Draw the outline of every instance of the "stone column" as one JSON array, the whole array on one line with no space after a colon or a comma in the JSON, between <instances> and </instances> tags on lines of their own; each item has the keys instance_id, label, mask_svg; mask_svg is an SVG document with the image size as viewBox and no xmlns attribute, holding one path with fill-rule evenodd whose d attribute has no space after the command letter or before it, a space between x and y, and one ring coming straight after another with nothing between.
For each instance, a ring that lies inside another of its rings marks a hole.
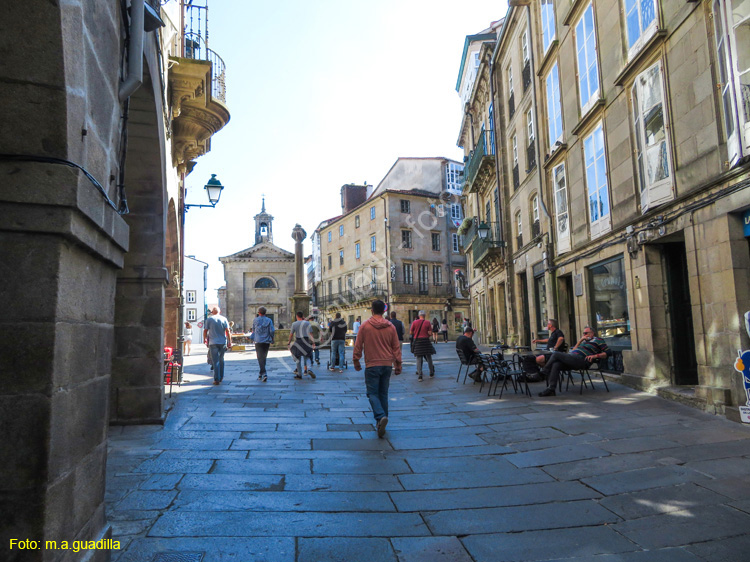
<instances>
[{"instance_id":1,"label":"stone column","mask_svg":"<svg viewBox=\"0 0 750 562\"><path fill-rule=\"evenodd\" d=\"M295 289L293 297L290 298L293 318L297 311L302 311L306 317L309 313L310 298L306 293L304 285L303 256L302 242L307 236L305 230L297 223L292 232L292 237L295 241Z\"/></svg>"}]
</instances>

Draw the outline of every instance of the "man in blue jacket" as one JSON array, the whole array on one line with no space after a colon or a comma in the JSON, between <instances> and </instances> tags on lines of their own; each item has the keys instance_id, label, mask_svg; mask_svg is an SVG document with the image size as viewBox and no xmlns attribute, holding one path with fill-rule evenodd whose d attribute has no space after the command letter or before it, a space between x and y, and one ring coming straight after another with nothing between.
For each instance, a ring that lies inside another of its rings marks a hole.
<instances>
[{"instance_id":1,"label":"man in blue jacket","mask_svg":"<svg viewBox=\"0 0 750 562\"><path fill-rule=\"evenodd\" d=\"M266 361L270 345L273 343L275 331L273 321L266 316L266 311L265 307L258 307L258 316L253 320L252 339L255 343L255 349L257 358L259 365L259 374L258 381L267 382Z\"/></svg>"}]
</instances>

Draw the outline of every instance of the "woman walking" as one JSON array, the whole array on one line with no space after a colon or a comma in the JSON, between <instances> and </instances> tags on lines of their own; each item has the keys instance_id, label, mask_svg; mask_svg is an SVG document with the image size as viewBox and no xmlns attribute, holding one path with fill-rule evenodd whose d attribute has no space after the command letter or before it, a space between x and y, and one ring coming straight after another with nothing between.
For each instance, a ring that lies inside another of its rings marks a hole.
<instances>
[{"instance_id":1,"label":"woman walking","mask_svg":"<svg viewBox=\"0 0 750 562\"><path fill-rule=\"evenodd\" d=\"M417 360L417 373L419 383L423 380L422 373L423 359L426 359L428 364L430 377L434 377L434 367L432 359L432 355L436 353L430 338L432 335L432 326L430 322L425 319L426 313L423 311L419 311L419 316L412 324L410 328L410 332L412 340L412 352Z\"/></svg>"},{"instance_id":2,"label":"woman walking","mask_svg":"<svg viewBox=\"0 0 750 562\"><path fill-rule=\"evenodd\" d=\"M443 337L443 341L446 342L448 341L448 328L447 319L443 318L441 326L440 331Z\"/></svg>"},{"instance_id":3,"label":"woman walking","mask_svg":"<svg viewBox=\"0 0 750 562\"><path fill-rule=\"evenodd\" d=\"M440 325L438 320L435 316L432 321L431 329L432 331L433 343L436 344L438 343L438 334L440 330Z\"/></svg>"},{"instance_id":4,"label":"woman walking","mask_svg":"<svg viewBox=\"0 0 750 562\"><path fill-rule=\"evenodd\" d=\"M183 355L190 355L191 351L192 337L192 325L187 320L184 324L184 329L183 336L184 340L183 347Z\"/></svg>"}]
</instances>

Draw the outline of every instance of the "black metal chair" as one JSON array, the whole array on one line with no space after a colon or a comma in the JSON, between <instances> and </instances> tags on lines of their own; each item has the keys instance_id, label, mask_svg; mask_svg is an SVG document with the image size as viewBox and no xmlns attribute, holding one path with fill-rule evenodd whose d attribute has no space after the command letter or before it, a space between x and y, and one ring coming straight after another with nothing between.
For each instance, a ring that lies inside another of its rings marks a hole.
<instances>
[{"instance_id":1,"label":"black metal chair","mask_svg":"<svg viewBox=\"0 0 750 562\"><path fill-rule=\"evenodd\" d=\"M456 350L460 363L459 370L457 375L456 382L458 382L460 378L460 374L464 366L466 366L466 370L463 382L464 385L469 372L469 367L473 365L477 365L476 356L472 358L470 362L466 357L462 350L457 348Z\"/></svg>"}]
</instances>

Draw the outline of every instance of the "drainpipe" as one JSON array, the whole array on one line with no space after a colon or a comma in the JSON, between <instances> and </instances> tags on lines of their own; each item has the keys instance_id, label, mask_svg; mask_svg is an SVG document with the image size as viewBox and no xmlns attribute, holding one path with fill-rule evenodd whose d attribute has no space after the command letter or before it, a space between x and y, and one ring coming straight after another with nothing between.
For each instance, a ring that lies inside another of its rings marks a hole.
<instances>
[{"instance_id":1,"label":"drainpipe","mask_svg":"<svg viewBox=\"0 0 750 562\"><path fill-rule=\"evenodd\" d=\"M141 85L143 81L143 57L144 37L145 33L144 26L145 9L144 4L144 0L131 0L128 53L128 65L127 78L121 83L119 91L119 99L122 103L131 96Z\"/></svg>"},{"instance_id":2,"label":"drainpipe","mask_svg":"<svg viewBox=\"0 0 750 562\"><path fill-rule=\"evenodd\" d=\"M494 61L491 53L488 57L489 76L490 94L493 106L493 123L491 123L495 144L494 148L496 162L495 167L497 201L498 199L498 206L496 210L497 214L498 224L501 220L502 199L500 196L500 189L501 181L499 167L497 163L498 155L497 141L498 137L498 130L494 121L496 121L496 115L500 108L496 107L494 102L496 101L494 86ZM504 241L502 225L499 223L497 231L499 237L499 241Z\"/></svg>"}]
</instances>

